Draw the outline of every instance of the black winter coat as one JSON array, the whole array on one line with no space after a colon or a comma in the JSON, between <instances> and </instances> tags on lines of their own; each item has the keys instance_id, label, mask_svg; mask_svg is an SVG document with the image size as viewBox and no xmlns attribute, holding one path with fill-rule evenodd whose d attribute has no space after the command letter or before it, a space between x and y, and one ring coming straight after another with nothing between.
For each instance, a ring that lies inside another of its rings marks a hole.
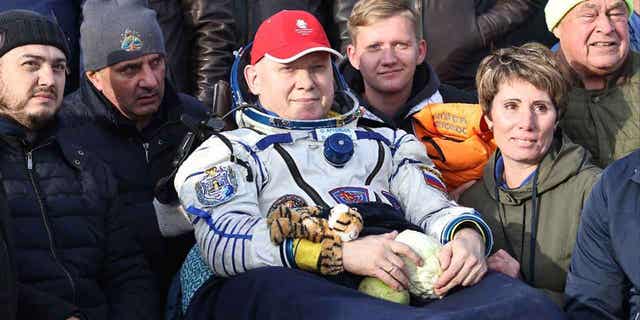
<instances>
[{"instance_id":1,"label":"black winter coat","mask_svg":"<svg viewBox=\"0 0 640 320\"><path fill-rule=\"evenodd\" d=\"M84 76L80 89L65 98L65 107L61 111L61 115L69 125L82 129L92 143L89 150L107 162L118 181L118 185L124 205L124 214L131 225L135 226L135 233L158 284L163 302L172 278L181 265L188 251L195 242L192 233L173 238L164 238L161 234L153 205L154 187L159 179L169 174L173 169L172 164L176 151L189 129L179 120L182 113L197 118L205 118L205 107L193 97L176 93L167 83L164 97L158 112L154 116L149 125L141 131L137 130L134 122L125 118L115 108Z\"/></svg>"},{"instance_id":2,"label":"black winter coat","mask_svg":"<svg viewBox=\"0 0 640 320\"><path fill-rule=\"evenodd\" d=\"M131 230L122 217L117 197L115 180L105 165L87 151L86 146L89 142L81 131L61 130L54 125L41 131L35 139L27 139L20 127L5 119L1 119L0 152L0 170L12 217L16 263L20 284L18 319L64 319L74 314L82 315L90 319L157 319L157 292L138 246L132 243Z\"/></svg>"}]
</instances>

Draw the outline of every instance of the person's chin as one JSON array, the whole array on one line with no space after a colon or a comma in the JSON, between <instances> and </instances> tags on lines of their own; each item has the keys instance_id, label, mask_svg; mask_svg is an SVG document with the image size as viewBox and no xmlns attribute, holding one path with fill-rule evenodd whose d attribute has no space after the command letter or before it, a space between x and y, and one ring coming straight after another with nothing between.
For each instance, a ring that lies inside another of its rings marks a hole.
<instances>
[{"instance_id":1,"label":"person's chin","mask_svg":"<svg viewBox=\"0 0 640 320\"><path fill-rule=\"evenodd\" d=\"M399 76L395 76L388 79L382 78L378 78L378 88L383 92L388 92L390 93L404 90L408 86L412 86L412 79L407 79L404 77Z\"/></svg>"},{"instance_id":2,"label":"person's chin","mask_svg":"<svg viewBox=\"0 0 640 320\"><path fill-rule=\"evenodd\" d=\"M25 107L26 113L36 115L45 114L51 114L56 112L60 105L56 100L52 99L32 99Z\"/></svg>"},{"instance_id":3,"label":"person's chin","mask_svg":"<svg viewBox=\"0 0 640 320\"><path fill-rule=\"evenodd\" d=\"M136 108L136 113L140 114L141 115L150 115L158 111L159 109L159 103L155 102L151 102L153 103L138 103L137 107Z\"/></svg>"}]
</instances>

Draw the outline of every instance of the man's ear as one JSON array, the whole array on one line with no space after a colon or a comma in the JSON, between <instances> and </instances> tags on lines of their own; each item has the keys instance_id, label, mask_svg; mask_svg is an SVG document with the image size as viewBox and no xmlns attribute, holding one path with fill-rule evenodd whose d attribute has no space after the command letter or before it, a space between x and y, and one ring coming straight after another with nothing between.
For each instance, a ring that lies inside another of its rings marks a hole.
<instances>
[{"instance_id":1,"label":"man's ear","mask_svg":"<svg viewBox=\"0 0 640 320\"><path fill-rule=\"evenodd\" d=\"M98 91L103 91L102 79L98 71L88 71L87 70L86 75L88 79Z\"/></svg>"},{"instance_id":2,"label":"man's ear","mask_svg":"<svg viewBox=\"0 0 640 320\"><path fill-rule=\"evenodd\" d=\"M245 80L251 93L255 95L258 95L260 91L260 83L259 78L257 72L257 65L247 65L244 69L244 74Z\"/></svg>"},{"instance_id":3,"label":"man's ear","mask_svg":"<svg viewBox=\"0 0 640 320\"><path fill-rule=\"evenodd\" d=\"M356 54L356 49L354 45L353 44L349 44L346 49L347 56L350 63L355 69L359 70L359 58Z\"/></svg>"},{"instance_id":4,"label":"man's ear","mask_svg":"<svg viewBox=\"0 0 640 320\"><path fill-rule=\"evenodd\" d=\"M423 63L426 57L427 51L427 45L425 40L424 39L420 39L417 44L418 46L417 65L419 65Z\"/></svg>"}]
</instances>

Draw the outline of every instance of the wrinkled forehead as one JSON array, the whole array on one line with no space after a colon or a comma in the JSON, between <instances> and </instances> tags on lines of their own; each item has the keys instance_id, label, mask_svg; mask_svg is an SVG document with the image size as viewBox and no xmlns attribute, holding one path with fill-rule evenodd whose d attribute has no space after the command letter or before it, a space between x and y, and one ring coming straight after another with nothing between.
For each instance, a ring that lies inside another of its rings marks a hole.
<instances>
[{"instance_id":1,"label":"wrinkled forehead","mask_svg":"<svg viewBox=\"0 0 640 320\"><path fill-rule=\"evenodd\" d=\"M151 54L146 54L139 57L127 60L122 61L106 67L102 70L110 69L111 70L120 70L133 67L141 67L144 63L149 63L156 59L162 59L165 57L159 53L149 53Z\"/></svg>"},{"instance_id":2,"label":"wrinkled forehead","mask_svg":"<svg viewBox=\"0 0 640 320\"><path fill-rule=\"evenodd\" d=\"M600 11L604 10L621 9L628 9L625 0L585 0L575 6L571 11L595 10Z\"/></svg>"}]
</instances>

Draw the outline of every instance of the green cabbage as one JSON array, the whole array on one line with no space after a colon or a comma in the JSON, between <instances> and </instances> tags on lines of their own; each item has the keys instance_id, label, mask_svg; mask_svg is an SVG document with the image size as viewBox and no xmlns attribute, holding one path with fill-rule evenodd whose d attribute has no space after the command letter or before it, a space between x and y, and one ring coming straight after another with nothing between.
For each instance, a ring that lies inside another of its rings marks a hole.
<instances>
[{"instance_id":1,"label":"green cabbage","mask_svg":"<svg viewBox=\"0 0 640 320\"><path fill-rule=\"evenodd\" d=\"M436 239L423 233L410 230L405 230L398 235L395 240L404 243L414 250L423 260L423 266L419 267L414 264L410 259L403 257L405 265L405 271L409 278L409 292L413 295L423 299L428 299L439 298L434 292L433 287L442 272L438 258L438 253L442 246Z\"/></svg>"},{"instance_id":2,"label":"green cabbage","mask_svg":"<svg viewBox=\"0 0 640 320\"><path fill-rule=\"evenodd\" d=\"M410 302L410 296L408 290L403 290L397 291L390 287L380 280L374 277L365 277L361 282L359 286L359 291L374 297L385 300L405 305L408 305Z\"/></svg>"}]
</instances>

